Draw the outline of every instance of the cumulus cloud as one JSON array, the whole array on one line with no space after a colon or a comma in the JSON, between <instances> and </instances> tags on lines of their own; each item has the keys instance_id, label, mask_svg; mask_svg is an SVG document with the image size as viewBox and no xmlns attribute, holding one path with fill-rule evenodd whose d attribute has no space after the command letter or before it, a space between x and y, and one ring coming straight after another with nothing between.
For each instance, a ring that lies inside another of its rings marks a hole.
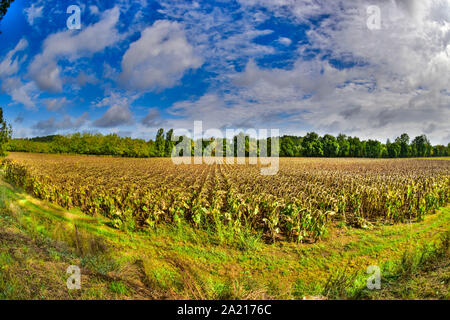
<instances>
[{"instance_id":1,"label":"cumulus cloud","mask_svg":"<svg viewBox=\"0 0 450 320\"><path fill-rule=\"evenodd\" d=\"M23 83L19 77L10 77L2 80L2 84L1 89L9 95L10 95L14 103L19 103L24 105L28 109L35 109L36 107L35 101L39 94L36 86L31 82Z\"/></svg>"},{"instance_id":2,"label":"cumulus cloud","mask_svg":"<svg viewBox=\"0 0 450 320\"><path fill-rule=\"evenodd\" d=\"M391 138L405 131L413 135L428 132L433 141L447 143L441 139L450 133L450 127L438 119L448 119L450 115L450 97L447 92L450 82L450 21L446 20L447 12L448 1L433 0L425 1L341 1L241 0L247 12L255 12L255 22L259 11L254 8L266 7L276 16L290 19L294 25L307 25L307 42L298 47L299 56L290 68L261 67L251 58L243 71L223 73L222 78L229 80L227 94L219 94L223 87L219 90L214 89L198 100L175 103L172 109L177 115L190 119L192 114L217 126L221 123L246 123L250 125L261 124L267 127L278 125L286 132L301 134L308 128L324 133L337 133L341 132L379 139ZM382 30L368 30L366 6L378 4L381 8ZM303 58L311 52L317 52L316 57Z\"/></svg>"},{"instance_id":3,"label":"cumulus cloud","mask_svg":"<svg viewBox=\"0 0 450 320\"><path fill-rule=\"evenodd\" d=\"M138 40L130 44L129 48L124 54L121 65L123 70L119 78L125 86L130 89L145 91L149 91L157 89L163 89L172 87L180 80L187 70L192 69L196 69L202 65L202 61L201 57L197 56L192 45L187 40L181 24L175 21L159 20L149 27L142 31L141 36Z\"/></svg>"},{"instance_id":4,"label":"cumulus cloud","mask_svg":"<svg viewBox=\"0 0 450 320\"><path fill-rule=\"evenodd\" d=\"M66 59L72 62L82 57L88 57L97 52L101 51L117 42L120 38L116 27L120 13L118 7L106 11L102 14L99 22L84 28L79 32L68 30L56 33L49 36L44 41L42 53L35 56L29 67L29 73L41 90L46 90L54 92L61 92L63 83L61 77L62 70L58 63L59 59Z\"/></svg>"},{"instance_id":5,"label":"cumulus cloud","mask_svg":"<svg viewBox=\"0 0 450 320\"><path fill-rule=\"evenodd\" d=\"M368 138L392 138L405 131L412 135L427 133L433 142L448 143L450 129L443 120L450 117L450 0L357 0L353 1L301 0L238 0L239 5L220 7L210 3L198 4L175 0L163 0L158 11L165 19L148 26L144 8L146 1L139 2L132 14L133 24L125 34L118 34L118 8L105 12L90 6L90 18L100 21L80 31L64 31L49 36L28 68L29 74L41 90L60 91L67 78L80 87L99 80L89 74L80 73L76 78L63 77L62 60L77 63L78 59L90 56L116 44L126 36L140 32L139 38L126 47L117 45L114 50L124 54L119 60L120 68L112 60L104 59L102 88L106 93L90 105L109 108L94 124L104 128L133 123L130 104L149 91L159 91L177 85L188 71L202 67L206 74L206 92L175 103L166 111L175 117L163 120L157 109L149 109L147 115L139 120L138 129L143 131L161 125L190 128L193 120L204 120L204 127L244 126L282 129L282 133L303 134L311 129L323 133L345 133ZM0 62L2 89L19 102L31 109L37 88L31 83L25 83L16 74L25 58L16 54L28 46L24 40ZM370 5L378 5L381 10L381 30L368 30L366 8ZM279 21L303 32L306 36L269 29ZM118 6L125 12L132 6L123 0ZM117 92L116 83L129 90ZM265 38L272 41L258 41Z\"/></svg>"},{"instance_id":6,"label":"cumulus cloud","mask_svg":"<svg viewBox=\"0 0 450 320\"><path fill-rule=\"evenodd\" d=\"M148 112L146 116L141 120L142 125L143 125L146 127L160 127L165 123L161 120L159 110L155 108L151 108Z\"/></svg>"},{"instance_id":7,"label":"cumulus cloud","mask_svg":"<svg viewBox=\"0 0 450 320\"><path fill-rule=\"evenodd\" d=\"M353 75L346 70L339 70L338 74L343 75L345 80L353 81L351 86L335 81L331 82L336 88L330 97L326 97L318 107L320 111L311 120L327 129L332 124L339 123L338 130L345 130L354 120L337 119L336 112L351 104L361 105L362 111L357 117L359 126L357 134L370 134L381 137L387 134L394 135L407 131L416 134L424 133L424 129L417 124L425 120L436 121L449 117L450 96L440 93L450 85L450 21L444 22L433 15L434 9L442 7L443 1L413 1L377 2L381 10L382 30L369 30L363 26L367 15L363 13L369 2L360 1L355 9L344 6L345 11L340 11L337 18L326 20L317 28L308 32L312 48L331 53L337 60L349 55L354 61L363 61L364 65L351 68ZM449 132L450 128L441 122L440 133L431 133L436 140L442 138L442 131ZM369 90L361 85L361 81L373 84Z\"/></svg>"},{"instance_id":8,"label":"cumulus cloud","mask_svg":"<svg viewBox=\"0 0 450 320\"><path fill-rule=\"evenodd\" d=\"M258 24L270 19L270 12L250 10L246 7L228 6L219 8L210 3L194 4L175 0L166 0L160 3L162 7L159 11L174 20L182 21L186 35L191 43L200 51L205 63L203 67L218 76L209 80L213 82L222 82L228 73L234 71L234 65L242 63L250 58L257 59L276 52L272 46L260 44L254 41L259 37L272 34L274 30L258 28Z\"/></svg>"},{"instance_id":9,"label":"cumulus cloud","mask_svg":"<svg viewBox=\"0 0 450 320\"><path fill-rule=\"evenodd\" d=\"M75 82L78 86L82 87L86 85L88 83L92 84L96 84L98 83L98 79L92 74L88 74L83 71L82 71L76 76L75 81Z\"/></svg>"},{"instance_id":10,"label":"cumulus cloud","mask_svg":"<svg viewBox=\"0 0 450 320\"><path fill-rule=\"evenodd\" d=\"M78 129L84 125L87 121L90 115L86 112L76 119L68 115L64 116L63 119L59 120L59 121L52 117L47 120L43 120L39 121L34 125L32 127L34 134L51 134L59 131L70 130L74 130Z\"/></svg>"},{"instance_id":11,"label":"cumulus cloud","mask_svg":"<svg viewBox=\"0 0 450 320\"><path fill-rule=\"evenodd\" d=\"M274 124L277 119L276 115L270 107L266 106L265 107L258 103L250 102L246 101L235 95L228 95L222 96L217 94L209 93L197 99L177 102L170 107L167 111L177 118L168 120L168 125L177 128L184 128L188 129L192 127L194 121L203 121L203 129L216 128L220 128L255 127L266 128L268 119Z\"/></svg>"},{"instance_id":12,"label":"cumulus cloud","mask_svg":"<svg viewBox=\"0 0 450 320\"><path fill-rule=\"evenodd\" d=\"M20 65L26 60L26 54L21 58L16 57L17 53L25 50L28 46L28 42L23 37L13 49L8 52L0 63L0 72L1 90L11 96L14 103L20 103L29 109L34 109L36 106L34 101L38 94L36 86L32 82L24 83L19 76L16 75L19 70Z\"/></svg>"},{"instance_id":13,"label":"cumulus cloud","mask_svg":"<svg viewBox=\"0 0 450 320\"><path fill-rule=\"evenodd\" d=\"M60 111L68 102L68 100L64 97L62 98L55 98L43 99L43 103L46 105L46 109L50 111Z\"/></svg>"},{"instance_id":14,"label":"cumulus cloud","mask_svg":"<svg viewBox=\"0 0 450 320\"><path fill-rule=\"evenodd\" d=\"M132 114L128 106L113 105L104 113L102 117L93 122L96 127L107 128L117 127L122 125L131 124L133 120Z\"/></svg>"},{"instance_id":15,"label":"cumulus cloud","mask_svg":"<svg viewBox=\"0 0 450 320\"><path fill-rule=\"evenodd\" d=\"M128 106L141 95L137 94L133 94L135 95L128 94L124 92L110 91L108 91L103 98L98 101L92 103L93 106L97 108L101 108L101 107L117 105L122 106Z\"/></svg>"}]
</instances>

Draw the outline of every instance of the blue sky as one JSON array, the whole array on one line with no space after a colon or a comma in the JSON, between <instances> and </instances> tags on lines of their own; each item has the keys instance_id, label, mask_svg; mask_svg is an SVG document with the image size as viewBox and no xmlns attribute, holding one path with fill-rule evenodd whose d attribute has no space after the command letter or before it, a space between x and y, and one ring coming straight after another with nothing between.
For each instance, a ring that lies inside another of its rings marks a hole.
<instances>
[{"instance_id":1,"label":"blue sky","mask_svg":"<svg viewBox=\"0 0 450 320\"><path fill-rule=\"evenodd\" d=\"M450 139L449 117L450 109L450 0L345 1L299 0L167 1L33 1L15 0L0 26L0 104L13 128L15 138L82 131L118 134L148 139L153 138L158 127L192 129L194 120L203 120L203 128L279 129L282 134L304 134L309 131L324 133L357 135L363 138L391 139L406 131L412 136L424 133L435 143L448 143ZM68 6L76 4L81 8L81 30L69 30L66 25ZM367 10L371 4L380 7L379 28L368 28L368 21L371 17Z\"/></svg>"}]
</instances>

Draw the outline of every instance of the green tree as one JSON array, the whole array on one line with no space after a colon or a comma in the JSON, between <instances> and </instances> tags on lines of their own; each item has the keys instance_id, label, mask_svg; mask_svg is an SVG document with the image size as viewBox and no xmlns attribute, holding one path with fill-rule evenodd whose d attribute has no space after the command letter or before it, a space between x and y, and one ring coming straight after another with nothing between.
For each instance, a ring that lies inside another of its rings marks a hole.
<instances>
[{"instance_id":1,"label":"green tree","mask_svg":"<svg viewBox=\"0 0 450 320\"><path fill-rule=\"evenodd\" d=\"M165 155L166 157L170 157L172 152L172 150L174 146L174 141L172 141L173 135L173 129L171 129L166 133L165 148Z\"/></svg>"},{"instance_id":2,"label":"green tree","mask_svg":"<svg viewBox=\"0 0 450 320\"><path fill-rule=\"evenodd\" d=\"M348 137L349 147L349 156L352 157L360 157L364 156L364 146L363 144L358 137Z\"/></svg>"},{"instance_id":3,"label":"green tree","mask_svg":"<svg viewBox=\"0 0 450 320\"><path fill-rule=\"evenodd\" d=\"M409 144L409 139L410 141L409 135L405 133L404 133L394 141L400 145L400 157L407 157L411 155L411 148Z\"/></svg>"},{"instance_id":4,"label":"green tree","mask_svg":"<svg viewBox=\"0 0 450 320\"><path fill-rule=\"evenodd\" d=\"M382 147L380 142L376 140L368 140L365 145L365 156L371 158L379 158L382 154Z\"/></svg>"},{"instance_id":5,"label":"green tree","mask_svg":"<svg viewBox=\"0 0 450 320\"><path fill-rule=\"evenodd\" d=\"M384 158L388 158L388 154L386 145L382 144L381 145L381 157Z\"/></svg>"},{"instance_id":6,"label":"green tree","mask_svg":"<svg viewBox=\"0 0 450 320\"><path fill-rule=\"evenodd\" d=\"M322 156L324 155L323 150L322 142L319 140L319 136L317 133L313 132L309 132L304 138L302 142L303 152L304 152L306 156L313 156L317 157Z\"/></svg>"},{"instance_id":7,"label":"green tree","mask_svg":"<svg viewBox=\"0 0 450 320\"><path fill-rule=\"evenodd\" d=\"M427 156L431 153L429 149L430 143L425 134L420 136L418 136L412 141L411 145L413 153L414 156L423 157Z\"/></svg>"},{"instance_id":8,"label":"green tree","mask_svg":"<svg viewBox=\"0 0 450 320\"><path fill-rule=\"evenodd\" d=\"M436 145L438 146L434 146L433 149L432 156L436 157L449 156L447 148L443 145Z\"/></svg>"},{"instance_id":9,"label":"green tree","mask_svg":"<svg viewBox=\"0 0 450 320\"><path fill-rule=\"evenodd\" d=\"M397 158L400 156L401 148L400 144L396 142L392 143L391 143L389 139L388 139L386 144L387 152L388 157L393 158Z\"/></svg>"},{"instance_id":10,"label":"green tree","mask_svg":"<svg viewBox=\"0 0 450 320\"><path fill-rule=\"evenodd\" d=\"M350 144L348 141L347 136L343 134L339 134L337 138L337 141L339 145L339 156L342 157L347 157L349 156L350 148Z\"/></svg>"},{"instance_id":11,"label":"green tree","mask_svg":"<svg viewBox=\"0 0 450 320\"><path fill-rule=\"evenodd\" d=\"M292 137L286 136L285 136L281 138L280 155L282 157L293 157L295 154L295 147L294 143L291 138Z\"/></svg>"},{"instance_id":12,"label":"green tree","mask_svg":"<svg viewBox=\"0 0 450 320\"><path fill-rule=\"evenodd\" d=\"M157 156L162 157L164 156L165 152L165 145L164 134L164 130L161 128L160 128L157 133L155 142L156 146L156 152Z\"/></svg>"},{"instance_id":13,"label":"green tree","mask_svg":"<svg viewBox=\"0 0 450 320\"><path fill-rule=\"evenodd\" d=\"M157 151L155 142L152 140L150 140L146 143L147 147L147 151L149 155L149 157L156 157L157 155Z\"/></svg>"},{"instance_id":14,"label":"green tree","mask_svg":"<svg viewBox=\"0 0 450 320\"><path fill-rule=\"evenodd\" d=\"M326 157L337 157L339 153L339 144L334 136L327 134L323 136L321 140L323 149L323 155Z\"/></svg>"},{"instance_id":15,"label":"green tree","mask_svg":"<svg viewBox=\"0 0 450 320\"><path fill-rule=\"evenodd\" d=\"M121 137L116 134L110 134L105 136L101 134L75 133L68 135L53 135L28 139L10 139L11 133L11 126L7 125L3 119L3 114L0 110L2 124L0 126L2 130L1 139L3 146L1 150L3 154L7 151L45 153L65 153L120 156L127 157L157 157L170 156L172 147L177 148L178 155L188 155L179 152L190 149L193 156L194 145L198 144L200 152L205 149L216 156L217 146L214 139L195 141L186 137L177 137L178 142L172 141L173 130L169 130L165 136L163 129L159 130L155 141L151 140L133 139L129 137ZM371 157L396 158L402 156L402 144L404 156L450 156L450 143L446 146L442 145L432 146L425 135L416 137L410 145L408 134L403 134L393 142L388 139L385 145L375 140L362 141L356 137L347 137L341 134L336 138L331 135L325 135L321 138L317 133L311 132L304 137L290 136L277 137L279 143L275 146L281 156L294 157L302 156L317 157L321 156L332 157ZM234 155L238 149L241 155L249 156L249 154L260 154L263 147L268 149L268 156L272 154L271 146L272 138L257 140L241 132L231 140L223 139L223 154Z\"/></svg>"},{"instance_id":16,"label":"green tree","mask_svg":"<svg viewBox=\"0 0 450 320\"><path fill-rule=\"evenodd\" d=\"M7 124L3 117L3 110L0 106L0 156L5 156L6 154L7 143L11 137L12 131L11 125Z\"/></svg>"}]
</instances>

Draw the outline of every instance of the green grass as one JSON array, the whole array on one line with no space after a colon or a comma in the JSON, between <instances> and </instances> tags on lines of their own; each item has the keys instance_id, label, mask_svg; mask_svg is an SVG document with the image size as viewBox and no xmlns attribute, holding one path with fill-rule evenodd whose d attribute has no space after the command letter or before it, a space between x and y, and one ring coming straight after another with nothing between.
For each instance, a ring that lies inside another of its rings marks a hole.
<instances>
[{"instance_id":1,"label":"green grass","mask_svg":"<svg viewBox=\"0 0 450 320\"><path fill-rule=\"evenodd\" d=\"M354 295L361 297L375 299L443 299L448 300L450 297L449 287L450 281L450 231L441 234L441 238L432 243L425 244L418 249L414 250L405 251L400 259L394 262L390 261L382 265L383 284L381 290L370 291L361 286L359 290L355 290Z\"/></svg>"},{"instance_id":2,"label":"green grass","mask_svg":"<svg viewBox=\"0 0 450 320\"><path fill-rule=\"evenodd\" d=\"M107 218L86 216L77 209L69 210L35 199L4 182L0 182L0 299L170 299L302 299L306 296L319 296L334 299L362 298L367 299L420 297L419 284L433 279L427 298L448 299L448 290L441 283L448 283L448 255L434 256L433 260L438 269L423 268L413 263L416 277L396 276L405 253L420 255L424 246L439 242L442 235L450 230L450 208L442 208L438 213L426 216L423 221L411 224L377 225L371 230L358 229L337 223L325 239L317 243L301 244L285 242L267 244L257 238L229 242L225 244L215 235L205 231L194 230L187 225L173 226L162 226L153 231L131 231L131 227L120 230L110 228ZM366 269L370 265L379 265L383 271L382 290L369 291L365 289ZM83 274L81 290L68 290L65 284L67 277L66 270L69 265L79 265Z\"/></svg>"},{"instance_id":3,"label":"green grass","mask_svg":"<svg viewBox=\"0 0 450 320\"><path fill-rule=\"evenodd\" d=\"M126 286L122 282L118 281L119 282L114 281L110 283L109 288L111 291L119 295L126 295L128 294L128 290Z\"/></svg>"}]
</instances>

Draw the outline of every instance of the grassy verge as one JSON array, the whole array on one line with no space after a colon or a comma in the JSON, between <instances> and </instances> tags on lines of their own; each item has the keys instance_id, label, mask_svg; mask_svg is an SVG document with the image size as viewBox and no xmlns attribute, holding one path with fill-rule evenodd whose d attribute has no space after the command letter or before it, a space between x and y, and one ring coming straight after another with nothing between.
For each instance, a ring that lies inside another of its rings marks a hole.
<instances>
[{"instance_id":1,"label":"grassy verge","mask_svg":"<svg viewBox=\"0 0 450 320\"><path fill-rule=\"evenodd\" d=\"M400 260L395 263L388 263L384 265L383 275L383 281L384 285L381 290L372 292L365 290L361 291L362 295L372 299L450 299L450 231L441 236L439 240L434 243L428 244L415 251L406 251Z\"/></svg>"},{"instance_id":2,"label":"grassy verge","mask_svg":"<svg viewBox=\"0 0 450 320\"><path fill-rule=\"evenodd\" d=\"M448 299L448 254L437 254L446 242L441 239L450 229L450 208L445 208L417 223L375 226L372 230L355 229L342 225L333 226L325 240L311 244L280 243L266 244L257 239L246 239L244 245L221 246L214 234L192 229L188 226L162 227L153 232L133 232L109 228L106 218L83 215L79 210L69 210L35 199L4 182L0 182L0 299L267 299L302 299L309 296L318 296L328 298L362 298L367 299L425 298ZM365 290L366 270L369 265L378 265L382 270L382 290ZM68 290L66 268L75 264L81 268L82 280L81 290ZM421 290L424 282L428 283L429 290ZM409 264L410 268L399 268ZM412 270L405 273L400 270Z\"/></svg>"}]
</instances>

